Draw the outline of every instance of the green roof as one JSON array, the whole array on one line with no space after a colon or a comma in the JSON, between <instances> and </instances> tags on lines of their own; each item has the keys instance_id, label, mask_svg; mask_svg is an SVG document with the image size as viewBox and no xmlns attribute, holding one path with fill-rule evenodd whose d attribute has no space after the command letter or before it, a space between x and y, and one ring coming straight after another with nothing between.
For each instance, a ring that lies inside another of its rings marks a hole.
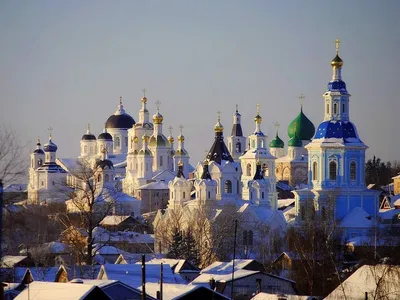
<instances>
[{"instance_id":1,"label":"green roof","mask_svg":"<svg viewBox=\"0 0 400 300\"><path fill-rule=\"evenodd\" d=\"M270 141L269 146L271 148L284 148L284 143L280 138L277 133L275 138Z\"/></svg>"},{"instance_id":2,"label":"green roof","mask_svg":"<svg viewBox=\"0 0 400 300\"><path fill-rule=\"evenodd\" d=\"M313 137L315 133L315 128L312 122L307 118L303 112L302 107L301 110L298 116L292 121L288 127L288 137L293 138L296 132L297 137L301 140L311 140Z\"/></svg>"},{"instance_id":3,"label":"green roof","mask_svg":"<svg viewBox=\"0 0 400 300\"><path fill-rule=\"evenodd\" d=\"M295 147L302 147L302 140L295 135L296 136L293 136L290 140L289 138L288 145L288 146Z\"/></svg>"}]
</instances>

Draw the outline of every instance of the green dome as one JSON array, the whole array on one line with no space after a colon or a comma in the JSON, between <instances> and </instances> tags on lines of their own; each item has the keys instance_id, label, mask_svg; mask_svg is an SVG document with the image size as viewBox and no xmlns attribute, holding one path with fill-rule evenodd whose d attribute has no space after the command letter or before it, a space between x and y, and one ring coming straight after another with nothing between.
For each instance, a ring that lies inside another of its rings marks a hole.
<instances>
[{"instance_id":1,"label":"green dome","mask_svg":"<svg viewBox=\"0 0 400 300\"><path fill-rule=\"evenodd\" d=\"M302 147L302 140L295 134L288 142L288 146L295 147Z\"/></svg>"},{"instance_id":2,"label":"green dome","mask_svg":"<svg viewBox=\"0 0 400 300\"><path fill-rule=\"evenodd\" d=\"M282 141L278 135L277 133L276 136L276 137L270 141L269 146L271 148L284 148L284 142Z\"/></svg>"},{"instance_id":3,"label":"green dome","mask_svg":"<svg viewBox=\"0 0 400 300\"><path fill-rule=\"evenodd\" d=\"M303 112L302 107L300 113L292 122L291 122L288 128L288 137L293 138L296 132L297 137L301 140L311 140L313 137L315 133L315 128L312 122L307 118Z\"/></svg>"}]
</instances>

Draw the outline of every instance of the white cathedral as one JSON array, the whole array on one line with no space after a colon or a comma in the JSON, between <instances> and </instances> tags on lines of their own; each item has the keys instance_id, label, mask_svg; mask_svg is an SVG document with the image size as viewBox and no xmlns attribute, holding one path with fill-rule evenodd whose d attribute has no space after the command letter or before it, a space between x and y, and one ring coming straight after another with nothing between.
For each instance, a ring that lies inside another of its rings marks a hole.
<instances>
[{"instance_id":1,"label":"white cathedral","mask_svg":"<svg viewBox=\"0 0 400 300\"><path fill-rule=\"evenodd\" d=\"M31 165L29 170L28 203L37 204L47 201L67 200L64 193L60 192L57 183L64 180L74 187L74 169L79 161L87 161L94 168L98 168L103 182L121 188L125 200L130 197L133 202L141 199L140 191L151 183L157 183L167 191L168 208L158 213L156 219L167 219L170 211L178 208L189 211L192 205L207 205L216 211L223 210L225 206L236 207L237 212L242 213L248 223L262 223L278 230L284 230L286 221L282 211L278 209L276 180L289 179L291 171L298 182L308 183L309 188L295 191L297 221L301 221L305 209L320 210L327 194L337 193L335 215L338 221L344 219L357 207L357 214L368 214L375 218L378 204L377 196L366 190L364 181L365 151L366 147L359 138L354 125L350 121L349 95L341 76L343 62L337 54L332 62L333 76L324 95L325 107L324 119L314 136L314 125L305 116L302 111L289 127L288 155L284 155L283 142L278 135L269 143L261 128L262 120L258 107L254 122L254 132L247 137L243 136L240 114L237 107L233 117L233 128L226 145L224 139L224 128L219 119L214 127L215 138L204 161L192 167L189 160L190 156L184 146L185 138L182 133L177 137L178 145L174 150L174 139L170 134L167 138L163 132L163 119L157 102L157 111L150 120L146 95L142 99L138 122L125 112L121 98L116 112L108 118L103 132L96 138L89 128L80 141L81 154L77 159L56 158L57 147L50 137L42 149L39 141L31 156ZM350 234L363 234L363 228L359 228ZM312 206L307 203L314 198Z\"/></svg>"}]
</instances>

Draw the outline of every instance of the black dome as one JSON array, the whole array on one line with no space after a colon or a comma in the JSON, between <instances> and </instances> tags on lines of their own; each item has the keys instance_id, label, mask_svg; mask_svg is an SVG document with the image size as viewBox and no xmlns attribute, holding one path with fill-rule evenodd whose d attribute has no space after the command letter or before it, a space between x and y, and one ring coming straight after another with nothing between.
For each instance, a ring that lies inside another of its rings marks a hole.
<instances>
[{"instance_id":1,"label":"black dome","mask_svg":"<svg viewBox=\"0 0 400 300\"><path fill-rule=\"evenodd\" d=\"M112 161L107 159L103 159L105 160L100 160L96 162L95 168L101 167L99 168L104 169L106 167L110 168L108 169L112 169L114 168L113 165Z\"/></svg>"},{"instance_id":2,"label":"black dome","mask_svg":"<svg viewBox=\"0 0 400 300\"><path fill-rule=\"evenodd\" d=\"M51 141L53 140L49 139L48 143L45 144L43 148L45 152L56 152L58 148L56 144Z\"/></svg>"},{"instance_id":3,"label":"black dome","mask_svg":"<svg viewBox=\"0 0 400 300\"><path fill-rule=\"evenodd\" d=\"M106 128L124 128L128 129L132 128L135 123L135 121L130 115L126 114L122 114L118 115L113 115L109 117L106 123Z\"/></svg>"},{"instance_id":4,"label":"black dome","mask_svg":"<svg viewBox=\"0 0 400 300\"><path fill-rule=\"evenodd\" d=\"M102 133L98 136L99 141L100 140L112 140L112 138L111 134L107 133L109 132L104 132Z\"/></svg>"},{"instance_id":5,"label":"black dome","mask_svg":"<svg viewBox=\"0 0 400 300\"><path fill-rule=\"evenodd\" d=\"M81 140L96 140L96 138L93 134L89 133L91 134L85 134L83 135Z\"/></svg>"},{"instance_id":6,"label":"black dome","mask_svg":"<svg viewBox=\"0 0 400 300\"><path fill-rule=\"evenodd\" d=\"M41 149L35 149L33 153L42 154L44 154L44 151Z\"/></svg>"}]
</instances>

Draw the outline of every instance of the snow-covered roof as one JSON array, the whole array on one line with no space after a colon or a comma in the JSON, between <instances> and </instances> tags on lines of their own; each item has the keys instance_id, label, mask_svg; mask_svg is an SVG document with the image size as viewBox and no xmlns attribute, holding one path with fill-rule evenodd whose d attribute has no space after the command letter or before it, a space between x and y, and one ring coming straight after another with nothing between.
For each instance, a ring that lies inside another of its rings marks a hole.
<instances>
[{"instance_id":1,"label":"snow-covered roof","mask_svg":"<svg viewBox=\"0 0 400 300\"><path fill-rule=\"evenodd\" d=\"M232 270L232 268L233 260L229 262L225 262L217 261L205 268L201 271L201 274L214 274L218 273L225 274L231 274ZM235 264L235 270L238 270L243 269L255 260L251 259L236 259L234 260Z\"/></svg>"},{"instance_id":2,"label":"snow-covered roof","mask_svg":"<svg viewBox=\"0 0 400 300\"><path fill-rule=\"evenodd\" d=\"M111 216L105 216L103 220L100 223L100 225L104 226L116 226L130 217L131 217L131 215L125 216L109 215Z\"/></svg>"},{"instance_id":3,"label":"snow-covered roof","mask_svg":"<svg viewBox=\"0 0 400 300\"><path fill-rule=\"evenodd\" d=\"M294 205L295 201L294 197L289 199L278 199L278 208L290 206L290 205Z\"/></svg>"},{"instance_id":4,"label":"snow-covered roof","mask_svg":"<svg viewBox=\"0 0 400 300\"><path fill-rule=\"evenodd\" d=\"M281 299L292 300L305 300L314 299L314 297L310 296L292 295L272 294L261 292L250 299L253 300L277 300Z\"/></svg>"},{"instance_id":5,"label":"snow-covered roof","mask_svg":"<svg viewBox=\"0 0 400 300\"><path fill-rule=\"evenodd\" d=\"M44 245L46 249L49 253L55 254L59 254L70 253L70 249L69 245L59 242L55 242L57 241L53 242L45 243Z\"/></svg>"},{"instance_id":6,"label":"snow-covered roof","mask_svg":"<svg viewBox=\"0 0 400 300\"><path fill-rule=\"evenodd\" d=\"M168 184L162 181L155 181L157 182L152 182L139 187L139 189L144 190L168 190Z\"/></svg>"},{"instance_id":7,"label":"snow-covered roof","mask_svg":"<svg viewBox=\"0 0 400 300\"><path fill-rule=\"evenodd\" d=\"M340 221L340 226L346 228L369 228L373 226L374 222L370 214L369 214L364 210L360 207L355 207Z\"/></svg>"},{"instance_id":8,"label":"snow-covered roof","mask_svg":"<svg viewBox=\"0 0 400 300\"><path fill-rule=\"evenodd\" d=\"M132 287L136 288L140 287L142 283L141 272L142 272L141 267L142 268L141 264L106 264L102 266L97 279L106 279L117 280L122 282ZM160 265L146 264L146 283L158 283L160 279ZM173 274L172 270L170 266L166 264L163 267L163 282L166 283L174 283L172 284L183 283L182 278L178 275Z\"/></svg>"},{"instance_id":9,"label":"snow-covered roof","mask_svg":"<svg viewBox=\"0 0 400 300\"><path fill-rule=\"evenodd\" d=\"M20 262L27 258L27 256L15 256L7 255L2 257L0 264L1 267L9 268L13 267Z\"/></svg>"},{"instance_id":10,"label":"snow-covered roof","mask_svg":"<svg viewBox=\"0 0 400 300\"><path fill-rule=\"evenodd\" d=\"M4 193L13 192L26 192L27 190L27 184L9 184L11 185L7 185L3 190Z\"/></svg>"},{"instance_id":11,"label":"snow-covered roof","mask_svg":"<svg viewBox=\"0 0 400 300\"><path fill-rule=\"evenodd\" d=\"M214 278L216 281L223 282L230 282L232 279L232 271L228 272L230 273L219 272L215 273L205 273L200 275L193 280L190 284L191 285L202 285L209 286L210 279ZM259 271L255 271L249 270L239 269L234 271L234 280L235 280L252 275L259 273L262 273Z\"/></svg>"},{"instance_id":12,"label":"snow-covered roof","mask_svg":"<svg viewBox=\"0 0 400 300\"><path fill-rule=\"evenodd\" d=\"M161 258L155 258L147 262L149 264L161 264L161 263L170 265L171 267L174 271L174 273L178 273L187 271L189 270L183 270L182 268L184 265L186 261L187 260L181 259ZM201 271L196 268L196 267L192 265L193 269L191 271L197 272ZM189 262L188 263L191 265Z\"/></svg>"},{"instance_id":13,"label":"snow-covered roof","mask_svg":"<svg viewBox=\"0 0 400 300\"><path fill-rule=\"evenodd\" d=\"M28 288L22 291L15 299L20 300L24 299L37 300L52 300L56 299L69 300L83 299L91 292L97 287L93 285L84 284L68 283L40 282L35 282L30 283Z\"/></svg>"},{"instance_id":14,"label":"snow-covered roof","mask_svg":"<svg viewBox=\"0 0 400 300\"><path fill-rule=\"evenodd\" d=\"M396 299L400 299L400 287L398 283L400 280L400 266L382 265L383 264L374 266L366 265L361 267L343 282L343 284L338 287L328 295L325 299L338 299L345 298L343 293L345 293L347 299L364 299L367 292L368 294L368 298L373 299L379 298ZM379 286L376 285L379 281Z\"/></svg>"},{"instance_id":15,"label":"snow-covered roof","mask_svg":"<svg viewBox=\"0 0 400 300\"><path fill-rule=\"evenodd\" d=\"M94 232L94 237L96 242L100 243L105 242L115 242L138 243L154 243L154 234L144 234L132 231L122 231L112 232L105 230L102 228L97 228Z\"/></svg>"}]
</instances>

